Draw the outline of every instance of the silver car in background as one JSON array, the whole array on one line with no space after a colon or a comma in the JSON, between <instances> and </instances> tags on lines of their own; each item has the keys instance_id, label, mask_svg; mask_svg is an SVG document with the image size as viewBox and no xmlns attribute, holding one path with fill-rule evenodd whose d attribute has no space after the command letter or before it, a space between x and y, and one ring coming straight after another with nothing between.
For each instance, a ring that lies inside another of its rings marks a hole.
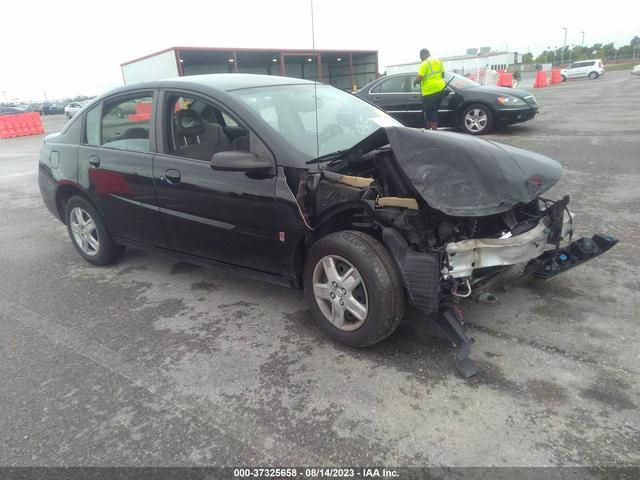
<instances>
[{"instance_id":1,"label":"silver car in background","mask_svg":"<svg viewBox=\"0 0 640 480\"><path fill-rule=\"evenodd\" d=\"M66 117L70 119L83 108L87 101L81 101L77 102L72 102L65 107L64 110Z\"/></svg>"},{"instance_id":2,"label":"silver car in background","mask_svg":"<svg viewBox=\"0 0 640 480\"><path fill-rule=\"evenodd\" d=\"M601 59L594 59L590 60L587 60L575 62L571 64L565 69L561 69L562 80L565 81L568 79L581 78L597 79L605 73L604 65Z\"/></svg>"}]
</instances>

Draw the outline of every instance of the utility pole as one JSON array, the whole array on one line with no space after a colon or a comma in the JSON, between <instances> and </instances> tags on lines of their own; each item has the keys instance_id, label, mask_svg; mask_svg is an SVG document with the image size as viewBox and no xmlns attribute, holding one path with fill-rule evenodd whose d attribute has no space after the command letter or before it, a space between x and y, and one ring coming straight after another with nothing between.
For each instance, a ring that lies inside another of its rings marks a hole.
<instances>
[{"instance_id":1,"label":"utility pole","mask_svg":"<svg viewBox=\"0 0 640 480\"><path fill-rule=\"evenodd\" d=\"M563 27L564 33L564 39L563 48L561 52L561 58L560 63L562 66L564 58L564 53L566 46L567 31L567 27Z\"/></svg>"},{"instance_id":2,"label":"utility pole","mask_svg":"<svg viewBox=\"0 0 640 480\"><path fill-rule=\"evenodd\" d=\"M581 32L582 36L582 41L581 46L584 47L584 42L585 32L583 31Z\"/></svg>"}]
</instances>

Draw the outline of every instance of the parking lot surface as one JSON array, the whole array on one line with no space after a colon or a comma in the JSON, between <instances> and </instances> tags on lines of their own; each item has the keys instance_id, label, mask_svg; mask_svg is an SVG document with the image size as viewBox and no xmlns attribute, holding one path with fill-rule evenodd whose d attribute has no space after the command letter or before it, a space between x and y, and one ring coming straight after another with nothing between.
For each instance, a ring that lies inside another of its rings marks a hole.
<instances>
[{"instance_id":1,"label":"parking lot surface","mask_svg":"<svg viewBox=\"0 0 640 480\"><path fill-rule=\"evenodd\" d=\"M566 173L548 197L570 194L579 237L601 231L618 237L621 243L610 252L546 283L528 282L508 290L497 289L498 304L465 302L465 315L476 343L471 354L482 370L477 377L465 381L454 372L450 345L432 321L412 312L392 337L373 347L359 351L330 342L314 325L300 292L244 279L130 249L118 264L104 269L88 265L74 251L64 226L43 207L37 185L37 161L42 135L0 141L0 465L39 465L395 465L471 466L640 465L640 334L638 330L640 286L640 78L613 71L597 81L581 80L535 91L542 110L534 121L500 130L487 138L544 153L562 162ZM48 133L62 128L64 117L44 117Z\"/></svg>"}]
</instances>

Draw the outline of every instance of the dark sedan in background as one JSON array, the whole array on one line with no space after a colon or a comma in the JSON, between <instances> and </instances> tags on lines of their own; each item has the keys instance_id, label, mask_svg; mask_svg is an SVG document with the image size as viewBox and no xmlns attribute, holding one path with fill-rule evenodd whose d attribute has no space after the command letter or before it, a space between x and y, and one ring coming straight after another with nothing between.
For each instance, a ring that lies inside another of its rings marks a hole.
<instances>
[{"instance_id":1,"label":"dark sedan in background","mask_svg":"<svg viewBox=\"0 0 640 480\"><path fill-rule=\"evenodd\" d=\"M17 114L24 113L27 111L26 110L19 107L9 106L0 106L0 115L12 115Z\"/></svg>"},{"instance_id":2,"label":"dark sedan in background","mask_svg":"<svg viewBox=\"0 0 640 480\"><path fill-rule=\"evenodd\" d=\"M489 133L496 125L505 125L523 122L534 118L538 110L537 103L533 95L528 92L510 88L490 86L483 86L476 82L455 73L446 73L448 95L441 102L438 118L440 126L458 128L465 132L476 135ZM382 77L368 84L358 91L356 95L378 106L407 126L414 127L424 127L421 98L419 87L412 84L416 76L412 73L401 73Z\"/></svg>"}]
</instances>

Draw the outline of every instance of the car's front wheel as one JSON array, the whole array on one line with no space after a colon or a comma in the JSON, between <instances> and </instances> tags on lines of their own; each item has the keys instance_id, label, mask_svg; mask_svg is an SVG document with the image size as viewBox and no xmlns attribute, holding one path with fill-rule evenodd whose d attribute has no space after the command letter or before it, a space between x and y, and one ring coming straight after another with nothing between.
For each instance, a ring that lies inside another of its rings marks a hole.
<instances>
[{"instance_id":1,"label":"car's front wheel","mask_svg":"<svg viewBox=\"0 0 640 480\"><path fill-rule=\"evenodd\" d=\"M567 77L565 75L561 75L562 81L565 82L567 81Z\"/></svg>"},{"instance_id":2,"label":"car's front wheel","mask_svg":"<svg viewBox=\"0 0 640 480\"><path fill-rule=\"evenodd\" d=\"M593 80L593 79L597 79L599 76L599 74L598 73L594 71L589 74L589 78Z\"/></svg>"},{"instance_id":3,"label":"car's front wheel","mask_svg":"<svg viewBox=\"0 0 640 480\"><path fill-rule=\"evenodd\" d=\"M404 314L404 291L396 268L387 250L373 237L358 231L342 231L327 235L316 242L309 250L305 264L304 277L304 291L306 300L316 322L322 330L335 340L351 346L364 347L377 343L387 337L396 329Z\"/></svg>"},{"instance_id":4,"label":"car's front wheel","mask_svg":"<svg viewBox=\"0 0 640 480\"><path fill-rule=\"evenodd\" d=\"M72 196L66 204L65 217L69 235L74 246L80 255L89 262L95 265L105 265L113 262L122 255L124 248L114 242L97 210L88 200L80 196Z\"/></svg>"},{"instance_id":5,"label":"car's front wheel","mask_svg":"<svg viewBox=\"0 0 640 480\"><path fill-rule=\"evenodd\" d=\"M461 117L460 127L465 132L474 135L480 135L488 133L492 130L494 125L493 120L493 115L491 110L488 106L481 104L474 104L465 109Z\"/></svg>"}]
</instances>

